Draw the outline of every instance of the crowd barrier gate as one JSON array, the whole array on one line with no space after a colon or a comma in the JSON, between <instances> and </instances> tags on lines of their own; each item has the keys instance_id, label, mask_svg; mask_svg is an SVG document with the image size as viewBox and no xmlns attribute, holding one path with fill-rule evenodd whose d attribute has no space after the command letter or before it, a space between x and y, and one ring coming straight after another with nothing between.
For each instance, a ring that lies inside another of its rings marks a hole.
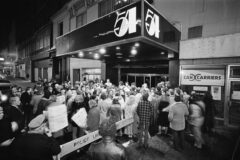
<instances>
[{"instance_id":1,"label":"crowd barrier gate","mask_svg":"<svg viewBox=\"0 0 240 160\"><path fill-rule=\"evenodd\" d=\"M93 142L101 138L100 134L99 136L99 131L97 130L79 138L75 139L60 146L61 147L61 151L55 158L56 160L60 160L62 157L67 155L67 154L71 153L76 150L83 147L84 146L88 145L88 144ZM116 122L116 124L117 130L118 130L134 122L133 117L125 119L124 119L120 121Z\"/></svg>"}]
</instances>

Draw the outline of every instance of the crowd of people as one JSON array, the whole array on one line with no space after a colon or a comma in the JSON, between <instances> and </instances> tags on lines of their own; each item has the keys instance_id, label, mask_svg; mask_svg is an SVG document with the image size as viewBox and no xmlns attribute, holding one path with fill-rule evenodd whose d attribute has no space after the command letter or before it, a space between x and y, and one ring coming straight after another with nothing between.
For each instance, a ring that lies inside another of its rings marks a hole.
<instances>
[{"instance_id":1,"label":"crowd of people","mask_svg":"<svg viewBox=\"0 0 240 160\"><path fill-rule=\"evenodd\" d=\"M1 98L0 115L0 144L1 158L10 156L16 159L36 159L36 155L40 159L52 159L52 156L60 152L60 145L99 129L100 134L110 137L126 135L131 139L138 142L141 147L148 148L148 138L157 134L170 135L173 137L173 144L175 149L180 150L184 148L184 134L189 130L194 137L194 147L201 149L205 143L202 134L203 128L208 134L212 133L214 108L211 94L208 92L202 97L197 96L193 90L190 94L180 88L171 88L169 82L159 82L156 87L148 88L147 84L143 84L140 88L133 83L129 84L128 82L124 83L120 81L118 85L113 85L108 78L105 83L102 81L76 81L73 86L69 81L59 84L55 81L48 82L47 80L37 83L33 88L27 87L24 92L21 87L13 86L10 93L7 96L0 93ZM47 114L48 108L55 104L65 104L68 116L68 126L56 132L52 133L49 129ZM110 122L116 122L133 116L134 122L119 131L115 131L114 125L109 125ZM86 116L86 124L80 126L72 117L81 110L82 117ZM107 157L105 156L97 156L100 151L94 150L94 145L89 148L89 156L98 157ZM103 138L103 141L109 142L111 138ZM104 128L111 133L103 132ZM122 150L121 156L126 157ZM106 152L106 150L101 151Z\"/></svg>"}]
</instances>

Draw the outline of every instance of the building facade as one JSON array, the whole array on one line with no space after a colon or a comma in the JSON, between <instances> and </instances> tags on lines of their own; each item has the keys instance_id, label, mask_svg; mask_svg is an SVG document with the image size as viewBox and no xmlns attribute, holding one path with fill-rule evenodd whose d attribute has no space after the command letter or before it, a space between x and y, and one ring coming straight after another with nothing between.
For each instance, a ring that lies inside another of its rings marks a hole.
<instances>
[{"instance_id":1,"label":"building facade","mask_svg":"<svg viewBox=\"0 0 240 160\"><path fill-rule=\"evenodd\" d=\"M180 80L179 82L185 90L190 91L195 90L197 94L202 95L207 91L212 93L216 108L215 119L216 124L231 127L239 127L240 125L240 74L240 47L239 43L240 33L240 1L236 0L227 1L223 0L214 1L208 0L179 1L175 0L164 0L162 1L155 1L154 5L178 27L182 34L180 44Z\"/></svg>"},{"instance_id":2,"label":"building facade","mask_svg":"<svg viewBox=\"0 0 240 160\"><path fill-rule=\"evenodd\" d=\"M51 53L55 51L51 49L52 40L52 25L53 24L49 23L39 29L29 38L20 44L18 46L18 54L19 56L18 61L16 66L17 70L17 77L25 78L34 82L41 80L46 79L50 81L52 78L53 62L53 54Z\"/></svg>"},{"instance_id":3,"label":"building facade","mask_svg":"<svg viewBox=\"0 0 240 160\"><path fill-rule=\"evenodd\" d=\"M56 47L56 52L58 71L64 81L68 77L74 82L88 77L105 79L110 78L116 85L120 80L127 81L130 83L135 82L139 87L143 83L147 83L149 87L154 86L161 81L171 81L175 87L178 83L178 70L172 68L179 66L178 55L178 45L180 34L178 30L173 26L146 1L134 0L122 1L118 0L94 1L72 1L64 6L61 10L52 17L53 25L53 35ZM88 67L84 66L82 59L88 64Z\"/></svg>"}]
</instances>

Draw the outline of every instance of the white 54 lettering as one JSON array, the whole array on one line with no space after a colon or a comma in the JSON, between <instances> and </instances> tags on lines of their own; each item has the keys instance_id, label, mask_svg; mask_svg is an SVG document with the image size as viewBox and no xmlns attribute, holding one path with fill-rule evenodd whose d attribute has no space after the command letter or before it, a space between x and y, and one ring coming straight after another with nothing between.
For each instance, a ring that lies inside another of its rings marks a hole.
<instances>
[{"instance_id":1,"label":"white 54 lettering","mask_svg":"<svg viewBox=\"0 0 240 160\"><path fill-rule=\"evenodd\" d=\"M154 37L159 38L159 31L160 33L159 24L159 17L158 15L153 13L150 9L148 9L146 14L145 21L145 26L147 31L150 36L156 36Z\"/></svg>"},{"instance_id":2,"label":"white 54 lettering","mask_svg":"<svg viewBox=\"0 0 240 160\"><path fill-rule=\"evenodd\" d=\"M136 7L132 8L126 11L124 11L120 13L117 12L117 18L115 22L114 28L114 32L116 36L120 37L124 36L128 31L128 34L135 33L136 31L137 18L136 17Z\"/></svg>"}]
</instances>

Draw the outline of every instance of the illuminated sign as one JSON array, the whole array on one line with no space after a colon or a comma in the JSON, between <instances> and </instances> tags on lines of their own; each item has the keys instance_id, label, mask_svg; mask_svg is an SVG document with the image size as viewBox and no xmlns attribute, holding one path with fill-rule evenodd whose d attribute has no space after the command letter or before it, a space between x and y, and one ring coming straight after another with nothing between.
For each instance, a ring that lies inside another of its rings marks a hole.
<instances>
[{"instance_id":1,"label":"illuminated sign","mask_svg":"<svg viewBox=\"0 0 240 160\"><path fill-rule=\"evenodd\" d=\"M215 85L224 86L224 70L182 70L181 73L181 84L184 85Z\"/></svg>"},{"instance_id":2,"label":"illuminated sign","mask_svg":"<svg viewBox=\"0 0 240 160\"><path fill-rule=\"evenodd\" d=\"M128 34L135 33L137 30L137 26L136 28L137 23L136 8L136 7L130 9L129 10L118 13L117 11L117 16L114 27L114 32L116 36L121 37L125 35L128 31Z\"/></svg>"},{"instance_id":3,"label":"illuminated sign","mask_svg":"<svg viewBox=\"0 0 240 160\"><path fill-rule=\"evenodd\" d=\"M153 10L148 9L145 17L145 25L147 32L150 36L156 36L154 37L159 38L159 34L160 30L159 25L159 16L152 11Z\"/></svg>"}]
</instances>

